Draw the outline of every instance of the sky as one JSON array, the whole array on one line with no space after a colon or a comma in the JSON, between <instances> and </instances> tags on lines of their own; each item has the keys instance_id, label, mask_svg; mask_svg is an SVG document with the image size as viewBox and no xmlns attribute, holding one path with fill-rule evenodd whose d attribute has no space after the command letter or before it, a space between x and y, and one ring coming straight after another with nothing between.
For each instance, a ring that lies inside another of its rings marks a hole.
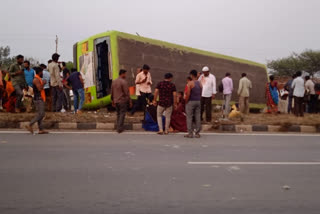
<instances>
[{"instance_id":1,"label":"sky","mask_svg":"<svg viewBox=\"0 0 320 214\"><path fill-rule=\"evenodd\" d=\"M320 0L314 0L167 0L56 0L52 1L46 0L1 0L0 37L0 46L10 45L12 56L19 54L38 59L42 62L46 62L55 51L55 36L58 35L59 39L58 51L63 61L72 61L72 50L73 44L95 34L111 30L116 30L133 34L137 32L142 36L174 43L263 63L273 59L287 56L294 52L300 52L306 49L320 49Z\"/></svg>"}]
</instances>

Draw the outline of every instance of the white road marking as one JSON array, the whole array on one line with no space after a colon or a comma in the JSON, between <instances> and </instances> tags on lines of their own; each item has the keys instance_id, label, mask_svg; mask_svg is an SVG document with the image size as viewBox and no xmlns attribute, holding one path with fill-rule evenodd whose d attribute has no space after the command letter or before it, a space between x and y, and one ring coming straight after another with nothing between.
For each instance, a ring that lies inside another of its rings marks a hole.
<instances>
[{"instance_id":1,"label":"white road marking","mask_svg":"<svg viewBox=\"0 0 320 214\"><path fill-rule=\"evenodd\" d=\"M188 164L193 165L320 165L320 162L188 162Z\"/></svg>"},{"instance_id":2,"label":"white road marking","mask_svg":"<svg viewBox=\"0 0 320 214\"><path fill-rule=\"evenodd\" d=\"M201 135L206 136L282 136L289 137L287 136L302 137L320 137L320 134L314 133L316 134L296 133L201 133ZM48 134L96 134L117 135L155 135L157 134L153 132L129 131L119 134L113 131L60 131L54 130L56 131L49 131L50 133ZM5 131L0 131L0 134L29 134L29 132L28 131L18 130L3 130ZM168 135L170 136L181 135L185 135L185 133L175 133L173 134ZM163 138L167 137L169 136L163 136L165 137ZM194 139L192 140L197 140L198 139Z\"/></svg>"}]
</instances>

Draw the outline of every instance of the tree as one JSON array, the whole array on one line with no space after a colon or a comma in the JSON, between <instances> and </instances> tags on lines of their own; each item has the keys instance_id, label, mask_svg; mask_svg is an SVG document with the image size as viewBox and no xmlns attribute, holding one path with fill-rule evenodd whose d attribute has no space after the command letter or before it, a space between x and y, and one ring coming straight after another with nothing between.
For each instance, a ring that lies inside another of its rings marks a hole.
<instances>
[{"instance_id":1,"label":"tree","mask_svg":"<svg viewBox=\"0 0 320 214\"><path fill-rule=\"evenodd\" d=\"M303 66L303 70L306 72L307 72L312 76L320 71L320 51L306 50L299 55L299 58Z\"/></svg>"},{"instance_id":2,"label":"tree","mask_svg":"<svg viewBox=\"0 0 320 214\"><path fill-rule=\"evenodd\" d=\"M10 47L9 46L3 47L1 45L0 50L0 60L2 61L4 59L8 58L10 54Z\"/></svg>"},{"instance_id":3,"label":"tree","mask_svg":"<svg viewBox=\"0 0 320 214\"><path fill-rule=\"evenodd\" d=\"M25 60L28 60L30 62L30 66L33 67L41 65L40 64L39 60L36 59L32 57L25 57Z\"/></svg>"},{"instance_id":4,"label":"tree","mask_svg":"<svg viewBox=\"0 0 320 214\"><path fill-rule=\"evenodd\" d=\"M273 60L268 62L267 67L271 69L273 72L274 73L280 76L291 76L303 68L303 64L301 63L300 59L293 54L294 55L288 56L290 57L282 58L277 60Z\"/></svg>"},{"instance_id":5,"label":"tree","mask_svg":"<svg viewBox=\"0 0 320 214\"><path fill-rule=\"evenodd\" d=\"M267 63L267 67L272 70L273 73L279 76L291 76L297 72L298 71L304 71L308 73L312 76L320 71L320 51L307 50L299 54L295 53L294 52L291 56L275 60L270 61Z\"/></svg>"},{"instance_id":6,"label":"tree","mask_svg":"<svg viewBox=\"0 0 320 214\"><path fill-rule=\"evenodd\" d=\"M70 70L74 68L74 66L73 62L69 61L67 63L66 61L66 66L69 71L72 71Z\"/></svg>"},{"instance_id":7,"label":"tree","mask_svg":"<svg viewBox=\"0 0 320 214\"><path fill-rule=\"evenodd\" d=\"M12 64L17 61L15 57L10 57L10 51L11 51L9 46L4 47L0 46L0 68L6 70L8 70L11 64ZM25 57L25 60L31 61L30 62L31 67L38 66L40 64L38 59L31 57Z\"/></svg>"},{"instance_id":8,"label":"tree","mask_svg":"<svg viewBox=\"0 0 320 214\"><path fill-rule=\"evenodd\" d=\"M14 58L9 57L10 53L10 48L9 46L3 47L1 45L0 50L0 68L3 69L7 70L11 64L15 61Z\"/></svg>"}]
</instances>

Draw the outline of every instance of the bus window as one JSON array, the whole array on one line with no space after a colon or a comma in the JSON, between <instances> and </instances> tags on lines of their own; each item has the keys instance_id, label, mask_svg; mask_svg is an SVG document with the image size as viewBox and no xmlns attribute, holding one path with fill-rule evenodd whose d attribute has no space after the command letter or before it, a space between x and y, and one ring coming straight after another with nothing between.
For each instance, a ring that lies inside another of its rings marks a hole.
<instances>
[{"instance_id":1,"label":"bus window","mask_svg":"<svg viewBox=\"0 0 320 214\"><path fill-rule=\"evenodd\" d=\"M97 99L102 98L110 94L111 86L111 82L112 76L110 79L109 68L109 50L108 45L106 40L104 40L96 44L96 54L97 58L96 61L97 65L96 74L96 89Z\"/></svg>"}]
</instances>

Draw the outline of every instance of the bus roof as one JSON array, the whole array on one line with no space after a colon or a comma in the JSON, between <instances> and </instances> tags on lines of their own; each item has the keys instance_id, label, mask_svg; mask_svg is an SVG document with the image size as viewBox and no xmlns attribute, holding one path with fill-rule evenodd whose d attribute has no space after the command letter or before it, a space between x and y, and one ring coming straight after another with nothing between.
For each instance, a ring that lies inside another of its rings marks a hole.
<instances>
[{"instance_id":1,"label":"bus roof","mask_svg":"<svg viewBox=\"0 0 320 214\"><path fill-rule=\"evenodd\" d=\"M222 59L230 60L236 62L244 64L252 65L264 68L266 69L266 66L263 64L248 60L230 56L225 55L212 52L198 49L184 46L159 40L144 37L126 33L117 31L108 31L103 33L97 34L88 38L85 40L80 41L80 43L86 42L89 39L94 39L106 36L112 36L119 37L127 39L135 40L140 42L147 43L164 47L172 49L194 53L200 54L201 55L210 56Z\"/></svg>"}]
</instances>

